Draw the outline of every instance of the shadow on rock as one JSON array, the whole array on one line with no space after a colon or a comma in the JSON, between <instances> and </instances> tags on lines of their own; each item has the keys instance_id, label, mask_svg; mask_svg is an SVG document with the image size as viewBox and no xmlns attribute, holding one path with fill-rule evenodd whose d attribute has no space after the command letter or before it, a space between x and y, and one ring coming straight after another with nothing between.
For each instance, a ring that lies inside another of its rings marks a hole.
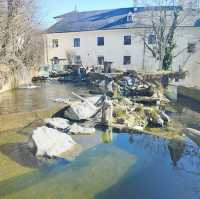
<instances>
[{"instance_id":1,"label":"shadow on rock","mask_svg":"<svg viewBox=\"0 0 200 199\"><path fill-rule=\"evenodd\" d=\"M64 107L64 108L55 113L52 117L53 119L53 117L57 117L60 118L58 117L64 118L64 113L67 109L67 107Z\"/></svg>"}]
</instances>

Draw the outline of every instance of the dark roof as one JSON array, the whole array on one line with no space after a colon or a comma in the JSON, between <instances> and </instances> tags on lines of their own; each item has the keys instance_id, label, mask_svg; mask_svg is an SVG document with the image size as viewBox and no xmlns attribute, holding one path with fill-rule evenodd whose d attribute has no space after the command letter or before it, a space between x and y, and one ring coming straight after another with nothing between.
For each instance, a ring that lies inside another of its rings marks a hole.
<instances>
[{"instance_id":1,"label":"dark roof","mask_svg":"<svg viewBox=\"0 0 200 199\"><path fill-rule=\"evenodd\" d=\"M151 24L149 19L152 12L152 10L157 11L161 9L169 10L169 11L174 9L181 10L182 10L182 6L171 7L173 6L166 6L164 7L142 7L132 8L134 7L127 8L123 8L107 10L90 11L82 12L77 12L75 11L71 12L55 17L55 18L59 20L45 32L49 33L53 33L76 32L89 31L98 30L122 29L124 29L138 27L146 27L151 25L149 24ZM131 22L127 20L127 16L129 13L133 13L133 18L134 16L133 22ZM191 26L194 26L194 22L193 25Z\"/></svg>"}]
</instances>

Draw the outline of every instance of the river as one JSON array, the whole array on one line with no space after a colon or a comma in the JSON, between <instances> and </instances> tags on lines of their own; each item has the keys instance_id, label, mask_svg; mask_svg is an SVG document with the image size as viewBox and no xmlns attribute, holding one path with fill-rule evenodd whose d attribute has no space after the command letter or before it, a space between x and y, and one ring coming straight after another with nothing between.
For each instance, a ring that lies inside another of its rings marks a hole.
<instances>
[{"instance_id":1,"label":"river","mask_svg":"<svg viewBox=\"0 0 200 199\"><path fill-rule=\"evenodd\" d=\"M134 199L200 199L200 149L198 143L186 138L182 141L172 140L170 141L149 135L141 134L118 134L114 132L97 132L95 137L97 144L81 153L73 160L57 159L47 165L35 166L29 160L29 164L25 164L22 157L16 158L16 144L20 144L19 140L12 137L12 140L6 141L9 134L5 133L0 134L0 199L89 199ZM6 114L18 111L28 111L53 105L52 98L71 96L72 90L80 94L84 94L86 88L75 87L69 84L55 84L47 83L39 85L41 87L34 90L19 89L6 94L2 97L5 105L1 104L1 114ZM186 108L182 108L181 113L177 113L173 116L177 121L181 121L186 127L196 127L200 129L198 125L199 119L199 114ZM3 166L8 161L16 163L16 174L10 177L8 171L13 172L9 165ZM24 172L17 174L18 168L22 168ZM9 176L3 179L2 174ZM89 136L87 142L92 142ZM20 101L15 105L15 100ZM15 108L8 107L14 105ZM14 135L11 131L9 135Z\"/></svg>"}]
</instances>

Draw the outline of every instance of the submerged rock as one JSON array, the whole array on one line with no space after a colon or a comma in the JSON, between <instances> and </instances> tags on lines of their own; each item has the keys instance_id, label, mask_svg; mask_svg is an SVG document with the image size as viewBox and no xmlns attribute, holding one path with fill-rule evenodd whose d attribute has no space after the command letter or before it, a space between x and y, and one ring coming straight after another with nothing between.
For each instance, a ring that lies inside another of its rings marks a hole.
<instances>
[{"instance_id":1,"label":"submerged rock","mask_svg":"<svg viewBox=\"0 0 200 199\"><path fill-rule=\"evenodd\" d=\"M35 130L34 131L30 141L30 143L34 143L35 148L36 152L36 156L42 156L53 157L61 155L61 154L70 150L74 147L76 143L75 142L70 136L57 130L43 126L44 127L40 127ZM32 145L33 147L33 144L29 145L31 146Z\"/></svg>"},{"instance_id":2,"label":"submerged rock","mask_svg":"<svg viewBox=\"0 0 200 199\"><path fill-rule=\"evenodd\" d=\"M90 135L95 134L95 128L91 128L83 127L75 123L69 127L69 131L68 132L75 135Z\"/></svg>"},{"instance_id":3,"label":"submerged rock","mask_svg":"<svg viewBox=\"0 0 200 199\"><path fill-rule=\"evenodd\" d=\"M63 130L67 129L70 125L68 120L67 119L59 118L47 118L49 119L45 119L44 122L45 124L49 125L49 126L54 128Z\"/></svg>"}]
</instances>

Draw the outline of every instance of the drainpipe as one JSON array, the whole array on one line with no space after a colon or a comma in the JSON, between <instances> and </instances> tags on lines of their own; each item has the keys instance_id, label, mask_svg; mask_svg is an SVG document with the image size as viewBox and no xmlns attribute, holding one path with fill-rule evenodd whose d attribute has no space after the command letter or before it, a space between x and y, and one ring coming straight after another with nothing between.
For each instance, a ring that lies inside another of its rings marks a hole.
<instances>
[{"instance_id":1,"label":"drainpipe","mask_svg":"<svg viewBox=\"0 0 200 199\"><path fill-rule=\"evenodd\" d=\"M146 50L145 41L145 37L143 37L143 58L142 69L145 73L145 58Z\"/></svg>"}]
</instances>

